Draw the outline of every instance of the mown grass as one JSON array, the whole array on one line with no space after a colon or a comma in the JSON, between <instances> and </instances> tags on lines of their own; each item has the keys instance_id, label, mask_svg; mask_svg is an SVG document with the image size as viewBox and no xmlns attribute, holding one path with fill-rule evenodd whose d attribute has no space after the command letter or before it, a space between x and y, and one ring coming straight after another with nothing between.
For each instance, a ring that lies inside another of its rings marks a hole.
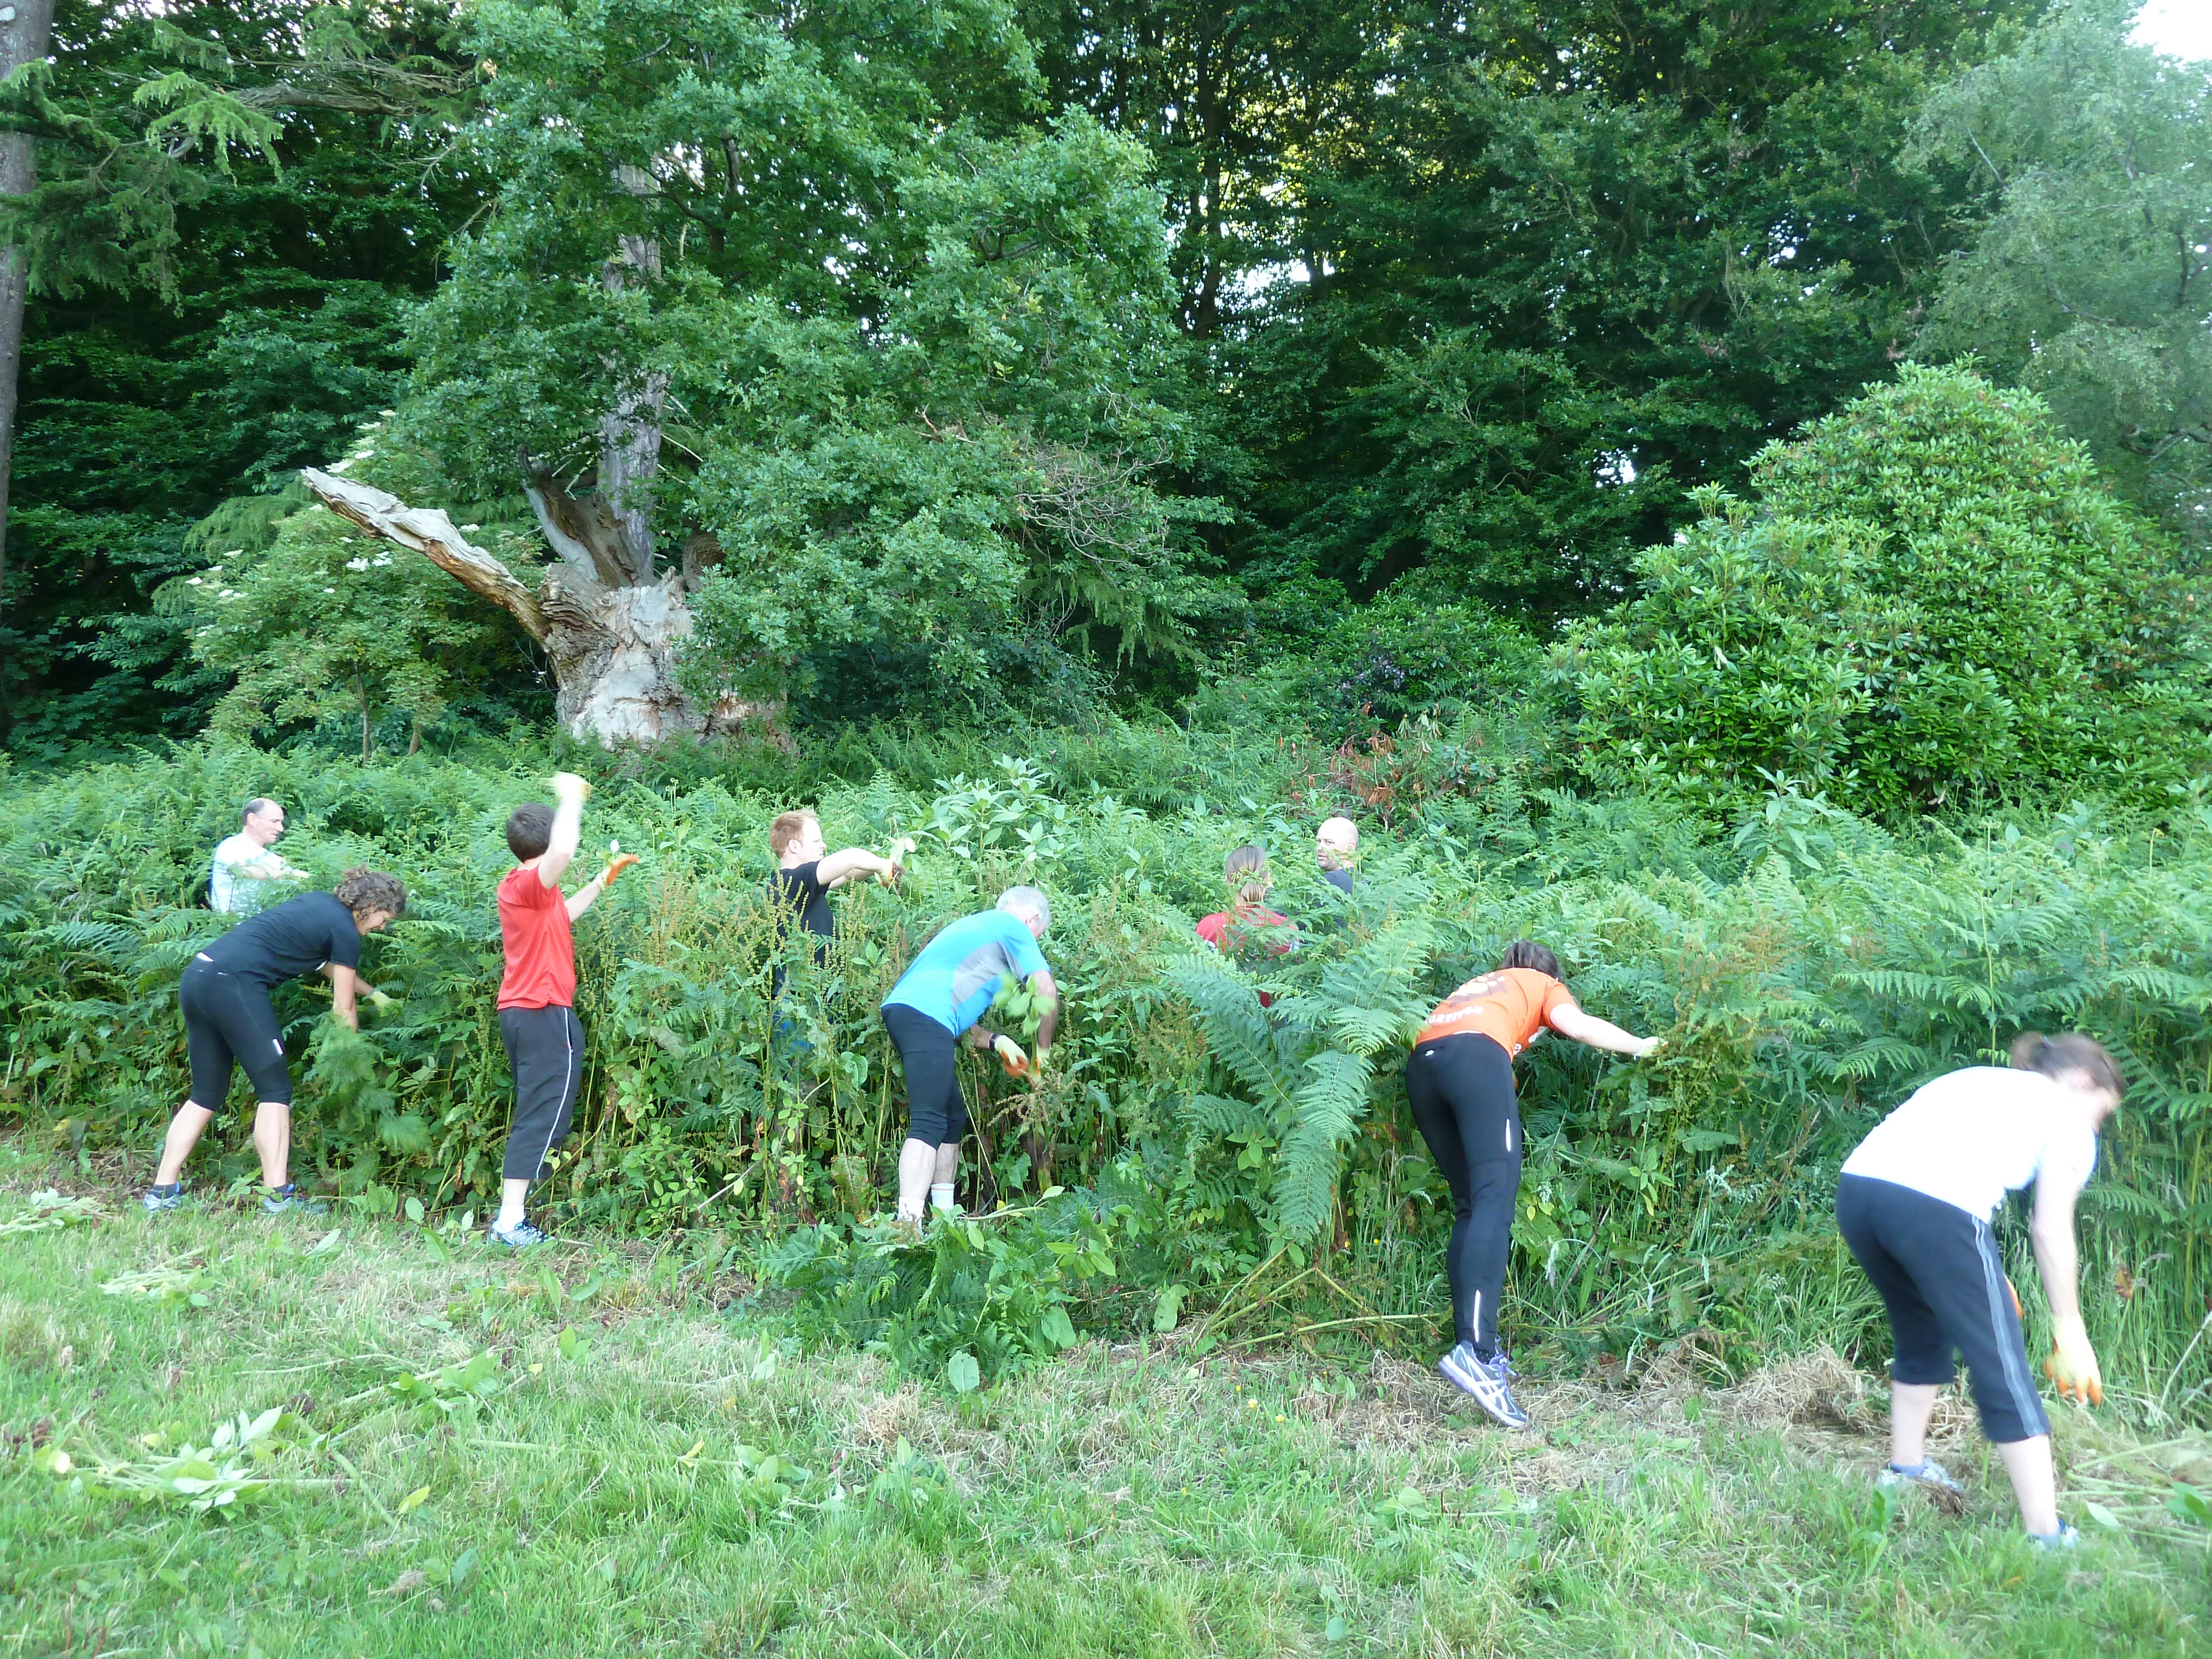
<instances>
[{"instance_id":1,"label":"mown grass","mask_svg":"<svg viewBox=\"0 0 2212 1659\"><path fill-rule=\"evenodd\" d=\"M1175 1344L1085 1348L992 1395L960 1401L852 1352L807 1353L712 1272L720 1240L557 1247L523 1261L350 1216L273 1220L220 1205L155 1218L117 1205L97 1221L7 1238L0 1250L0 1651L26 1653L878 1655L1489 1654L2121 1655L2205 1652L2212 1595L2201 1529L2100 1532L2072 1559L2038 1558L2017 1540L2001 1478L1978 1452L1962 1459L1973 1497L1963 1517L1884 1501L1869 1483L1881 1443L1790 1425L1770 1377L1723 1394L1686 1384L1622 1395L1558 1379L1530 1389L1541 1433L1513 1437L1477 1425L1424 1369L1385 1358L1350 1370L1249 1353L1195 1363ZM315 1433L270 1460L280 1484L210 1516L173 1499L134 1500L84 1476L165 1432L203 1445L216 1422L289 1401ZM489 1350L500 1366L486 1398L452 1414L387 1387ZM197 1261L205 1306L103 1293L119 1273ZM2067 1420L2069 1463L2114 1445L2112 1429ZM21 1209L23 1170L0 1213Z\"/></svg>"}]
</instances>

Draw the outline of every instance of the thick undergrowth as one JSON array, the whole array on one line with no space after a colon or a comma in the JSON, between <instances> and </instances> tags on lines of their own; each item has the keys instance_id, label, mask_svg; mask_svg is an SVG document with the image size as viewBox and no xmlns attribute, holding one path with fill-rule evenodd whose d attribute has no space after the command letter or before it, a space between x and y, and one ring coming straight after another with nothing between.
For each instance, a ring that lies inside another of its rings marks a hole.
<instances>
[{"instance_id":1,"label":"thick undergrowth","mask_svg":"<svg viewBox=\"0 0 2212 1659\"><path fill-rule=\"evenodd\" d=\"M1784 788L1727 823L1639 798L1586 799L1555 787L1508 726L1474 722L1316 753L1173 730L1043 734L1024 756L932 776L943 755L882 752L868 781L812 781L830 845L917 838L908 882L840 898L842 939L823 970L778 946L763 897L768 818L800 796L759 787L762 769L672 777L599 757L585 855L616 839L646 861L579 926L580 1008L591 1042L583 1107L548 1194L555 1218L635 1232L719 1230L787 1246L768 1258L823 1325L886 1347L910 1368L989 1380L1075 1339L1204 1320L1206 1341L1428 1340L1440 1309L1444 1192L1405 1112L1399 1060L1425 1008L1521 934L1551 944L1594 1012L1669 1040L1659 1060L1633 1066L1541 1042L1522 1069L1528 1142L1508 1334L1601 1369L1690 1348L1731 1372L1819 1338L1856 1350L1879 1315L1837 1245L1828 1212L1838 1160L1920 1079L1995 1056L2019 1029L2085 1028L2123 1056L2132 1089L2085 1203L2084 1298L2109 1384L2148 1420L2206 1416L2212 1259L2212 818L2193 796L2156 821L2082 807L1885 829ZM276 794L292 809L287 855L325 878L366 861L407 880L411 915L370 945L364 970L401 1000L351 1036L304 986L280 994L300 1085L295 1158L305 1180L375 1213L480 1212L495 1189L510 1097L495 1018L502 819L556 757L509 746L495 765L422 757L380 768L213 746L0 788L0 1114L60 1148L149 1155L185 1081L175 975L221 922L199 902L206 857L249 793ZM971 1211L1020 1210L908 1260L868 1231L903 1129L899 1085L875 1007L930 932L1021 878L1044 885L1057 912L1046 946L1070 1010L1050 1078L1031 1089L977 1065L965 1075L977 1129L960 1197ZM1251 970L1197 947L1189 923L1222 903L1221 856L1252 839L1273 849L1300 948ZM1315 814L1342 805L1367 819L1359 884L1346 899L1310 871ZM236 1113L194 1166L203 1190L252 1175ZM2017 1218L2008 1218L2020 1281L2033 1278ZM792 986L781 1008L769 989L780 959Z\"/></svg>"}]
</instances>

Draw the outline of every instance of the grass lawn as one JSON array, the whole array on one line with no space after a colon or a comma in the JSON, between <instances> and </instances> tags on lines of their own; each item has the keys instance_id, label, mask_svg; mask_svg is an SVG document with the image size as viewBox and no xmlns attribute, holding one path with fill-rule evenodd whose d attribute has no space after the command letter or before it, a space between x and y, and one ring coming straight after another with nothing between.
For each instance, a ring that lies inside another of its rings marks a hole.
<instances>
[{"instance_id":1,"label":"grass lawn","mask_svg":"<svg viewBox=\"0 0 2212 1659\"><path fill-rule=\"evenodd\" d=\"M551 1248L522 1261L351 1215L276 1219L218 1205L154 1218L111 1198L101 1215L0 1239L0 1654L448 1654L477 1659L608 1654L1021 1655L2140 1655L2212 1652L2207 1540L2146 1474L2211 1455L2202 1435L2157 1447L2070 1411L2060 1431L2068 1510L2096 1498L2118 1526L2088 1525L2076 1555L2045 1559L2019 1540L2002 1479L1969 1431L1954 1437L1972 1500L1962 1516L1875 1491L1880 1440L1799 1420L1836 1388L1834 1364L1778 1368L1728 1392L1677 1378L1626 1395L1563 1381L1527 1390L1540 1431L1510 1435L1474 1422L1430 1371L1384 1357L1352 1373L1297 1359L1089 1346L988 1397L903 1383L872 1356L804 1352L769 1320L732 1316L705 1243ZM160 1484L222 1424L283 1406L300 1419L216 1461L270 1483L207 1514ZM34 1169L0 1195L0 1218L23 1212Z\"/></svg>"}]
</instances>

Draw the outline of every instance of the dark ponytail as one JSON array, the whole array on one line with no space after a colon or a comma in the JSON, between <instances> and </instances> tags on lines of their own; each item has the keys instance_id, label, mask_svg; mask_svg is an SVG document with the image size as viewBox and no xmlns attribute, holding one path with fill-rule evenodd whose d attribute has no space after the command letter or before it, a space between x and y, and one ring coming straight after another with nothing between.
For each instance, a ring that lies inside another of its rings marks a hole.
<instances>
[{"instance_id":1,"label":"dark ponytail","mask_svg":"<svg viewBox=\"0 0 2212 1659\"><path fill-rule=\"evenodd\" d=\"M1516 940L1508 946L1499 963L1500 970L1513 969L1529 969L1545 974L1556 980L1565 980L1560 962L1553 951L1541 945L1524 939Z\"/></svg>"},{"instance_id":2,"label":"dark ponytail","mask_svg":"<svg viewBox=\"0 0 2212 1659\"><path fill-rule=\"evenodd\" d=\"M2032 1031L2021 1033L2010 1046L2009 1057L2013 1068L2037 1073L2054 1079L2070 1071L2084 1073L2096 1087L2110 1091L2117 1096L2124 1092L2124 1085L2117 1064L2106 1050L2093 1039L2079 1033L2062 1033L2054 1037Z\"/></svg>"}]
</instances>

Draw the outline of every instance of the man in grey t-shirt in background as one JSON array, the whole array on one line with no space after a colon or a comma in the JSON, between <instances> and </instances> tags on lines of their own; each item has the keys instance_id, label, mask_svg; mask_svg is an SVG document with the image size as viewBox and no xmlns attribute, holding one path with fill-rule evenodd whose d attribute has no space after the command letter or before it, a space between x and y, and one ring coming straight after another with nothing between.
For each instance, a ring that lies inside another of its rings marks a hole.
<instances>
[{"instance_id":1,"label":"man in grey t-shirt in background","mask_svg":"<svg viewBox=\"0 0 2212 1659\"><path fill-rule=\"evenodd\" d=\"M214 852L209 888L210 908L220 913L243 915L256 914L269 901L270 883L304 879L307 873L293 866L273 850L273 844L285 831L283 808L273 799L257 798L247 802L243 810L241 831L223 840Z\"/></svg>"},{"instance_id":2,"label":"man in grey t-shirt in background","mask_svg":"<svg viewBox=\"0 0 2212 1659\"><path fill-rule=\"evenodd\" d=\"M1350 818L1340 816L1325 819L1318 827L1316 838L1316 860L1323 879L1347 895L1353 890L1358 840L1358 827Z\"/></svg>"}]
</instances>

